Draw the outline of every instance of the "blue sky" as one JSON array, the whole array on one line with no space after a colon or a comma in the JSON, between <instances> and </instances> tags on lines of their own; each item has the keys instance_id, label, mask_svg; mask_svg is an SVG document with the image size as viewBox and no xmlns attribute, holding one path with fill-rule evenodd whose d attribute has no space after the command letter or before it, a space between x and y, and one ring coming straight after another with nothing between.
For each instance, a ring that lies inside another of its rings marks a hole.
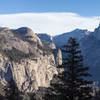
<instances>
[{"instance_id":1,"label":"blue sky","mask_svg":"<svg viewBox=\"0 0 100 100\"><path fill-rule=\"evenodd\" d=\"M100 16L100 0L0 0L0 14L18 13L31 12L70 12L77 13L83 16Z\"/></svg>"},{"instance_id":2,"label":"blue sky","mask_svg":"<svg viewBox=\"0 0 100 100\"><path fill-rule=\"evenodd\" d=\"M100 22L100 0L0 0L0 27L18 28L21 27L28 27L32 29L35 33L47 33L51 35L55 35L71 31L77 28L82 29L87 29L90 31L94 31L95 28L99 26L98 25Z\"/></svg>"}]
</instances>

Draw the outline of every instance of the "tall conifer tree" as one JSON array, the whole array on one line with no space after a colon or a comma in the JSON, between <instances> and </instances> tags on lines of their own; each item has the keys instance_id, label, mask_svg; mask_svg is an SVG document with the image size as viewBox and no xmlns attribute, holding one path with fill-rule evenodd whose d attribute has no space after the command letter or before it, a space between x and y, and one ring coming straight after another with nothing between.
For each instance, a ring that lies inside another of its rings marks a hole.
<instances>
[{"instance_id":1,"label":"tall conifer tree","mask_svg":"<svg viewBox=\"0 0 100 100\"><path fill-rule=\"evenodd\" d=\"M53 100L92 100L92 88L91 86L92 82L87 80L86 81L86 77L92 76L88 73L89 68L88 67L84 67L83 64L83 58L81 54L81 51L79 47L79 43L77 42L75 38L70 38L67 45L64 45L64 47L62 51L64 54L64 60L62 65L64 69L65 70L61 73L57 75L59 76L55 76L52 82L51 83L51 87L49 89L54 97L56 97L58 98ZM50 99L50 94L49 97ZM54 81L55 80L57 81Z\"/></svg>"}]
</instances>

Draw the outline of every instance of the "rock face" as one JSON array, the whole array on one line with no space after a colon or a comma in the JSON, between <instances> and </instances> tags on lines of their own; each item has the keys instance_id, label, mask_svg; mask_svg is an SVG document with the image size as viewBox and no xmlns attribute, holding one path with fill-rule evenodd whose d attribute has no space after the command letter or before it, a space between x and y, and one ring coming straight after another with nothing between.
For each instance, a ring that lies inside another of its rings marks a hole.
<instances>
[{"instance_id":1,"label":"rock face","mask_svg":"<svg viewBox=\"0 0 100 100\"><path fill-rule=\"evenodd\" d=\"M23 28L15 29L17 30L12 30L8 28L0 28L0 79L3 84L7 84L5 83L12 78L14 79L18 86L22 91L29 92L33 92L33 91L38 89L38 87L48 87L51 80L54 74L57 74L56 64L55 62L55 58L50 48L47 48L41 41L38 37L31 29L24 27Z\"/></svg>"},{"instance_id":2,"label":"rock face","mask_svg":"<svg viewBox=\"0 0 100 100\"><path fill-rule=\"evenodd\" d=\"M55 49L57 50L53 50L55 51L53 52L55 56L55 61L57 66L62 65L62 53L60 49Z\"/></svg>"}]
</instances>

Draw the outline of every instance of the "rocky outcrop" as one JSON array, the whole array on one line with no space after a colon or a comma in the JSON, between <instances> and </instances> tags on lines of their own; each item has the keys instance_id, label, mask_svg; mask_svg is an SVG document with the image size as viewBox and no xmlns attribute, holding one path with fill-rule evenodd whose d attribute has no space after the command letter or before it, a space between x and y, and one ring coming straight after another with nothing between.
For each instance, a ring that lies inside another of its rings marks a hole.
<instances>
[{"instance_id":1,"label":"rocky outcrop","mask_svg":"<svg viewBox=\"0 0 100 100\"><path fill-rule=\"evenodd\" d=\"M0 31L0 79L3 84L6 84L8 80L9 80L12 78L14 79L18 86L20 90L27 92L33 92L39 88L37 87L48 87L52 78L54 74L57 74L56 64L55 62L55 58L53 54L52 53L51 49L46 47L37 36L31 29L27 28L23 27L25 28L21 28L14 30L12 30L8 28L1 28Z\"/></svg>"},{"instance_id":2,"label":"rocky outcrop","mask_svg":"<svg viewBox=\"0 0 100 100\"><path fill-rule=\"evenodd\" d=\"M55 57L56 66L59 67L57 66L62 65L62 53L60 49L55 49L53 52L53 53Z\"/></svg>"}]
</instances>

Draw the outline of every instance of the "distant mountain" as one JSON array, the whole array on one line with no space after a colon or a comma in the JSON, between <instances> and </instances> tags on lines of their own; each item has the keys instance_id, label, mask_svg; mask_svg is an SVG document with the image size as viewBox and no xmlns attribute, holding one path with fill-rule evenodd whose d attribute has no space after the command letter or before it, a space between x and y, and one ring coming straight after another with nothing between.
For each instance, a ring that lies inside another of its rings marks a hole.
<instances>
[{"instance_id":1,"label":"distant mountain","mask_svg":"<svg viewBox=\"0 0 100 100\"><path fill-rule=\"evenodd\" d=\"M73 32L67 32L60 35L54 36L53 39L55 44L57 48L61 48L64 44L66 44L69 38L72 37L73 37L79 40L85 36L85 35L89 35L90 32L86 30L76 29L76 30L71 31Z\"/></svg>"},{"instance_id":2,"label":"distant mountain","mask_svg":"<svg viewBox=\"0 0 100 100\"><path fill-rule=\"evenodd\" d=\"M41 33L36 35L41 39L41 41L50 47L50 48L55 49L56 49L56 47L53 41L53 37L45 33L46 34Z\"/></svg>"},{"instance_id":3,"label":"distant mountain","mask_svg":"<svg viewBox=\"0 0 100 100\"><path fill-rule=\"evenodd\" d=\"M100 74L100 24L99 27L95 29L95 31L90 33L88 36L86 36L80 40L80 44L84 58L84 63L86 66L90 66L90 71L92 74L92 79L96 81L99 81L99 85L100 83L100 76L99 78Z\"/></svg>"}]
</instances>

